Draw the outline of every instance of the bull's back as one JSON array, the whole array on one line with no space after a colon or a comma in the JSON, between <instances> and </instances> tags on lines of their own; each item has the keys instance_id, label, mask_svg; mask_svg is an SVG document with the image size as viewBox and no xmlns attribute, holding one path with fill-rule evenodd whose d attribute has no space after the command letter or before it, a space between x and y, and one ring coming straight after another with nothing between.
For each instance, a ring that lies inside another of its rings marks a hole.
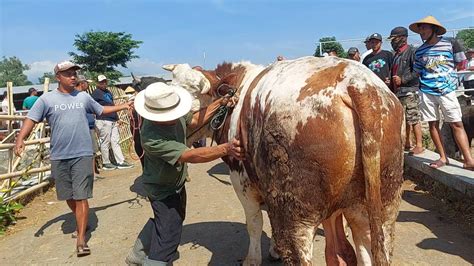
<instances>
[{"instance_id":1,"label":"bull's back","mask_svg":"<svg viewBox=\"0 0 474 266\"><path fill-rule=\"evenodd\" d=\"M354 110L348 91L349 85L364 93L372 93L377 102L383 105L379 108L383 111L381 129L387 132L399 126L398 133L391 138L383 138L382 145L399 146L400 134L400 121L390 118L390 114L398 114L399 105L395 96L388 91L383 83L372 80L377 77L360 64L334 58L322 59L310 57L296 60L280 62L266 69L251 85L244 100L242 112L244 126L248 131L246 137L248 160L246 168L250 168L251 178L259 186L267 201L289 198L293 199L299 208L304 208L306 213L314 213L313 210L325 208L334 209L339 208L343 199L363 197L364 187L361 159L359 118ZM393 152L381 153L382 161L394 158ZM386 167L397 165L387 163Z\"/></svg>"}]
</instances>

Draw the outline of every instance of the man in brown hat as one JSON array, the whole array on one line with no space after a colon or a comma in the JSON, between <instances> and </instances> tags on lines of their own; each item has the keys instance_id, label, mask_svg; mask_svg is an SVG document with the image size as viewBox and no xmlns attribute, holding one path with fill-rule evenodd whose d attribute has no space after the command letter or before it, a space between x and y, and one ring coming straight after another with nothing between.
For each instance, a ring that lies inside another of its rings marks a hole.
<instances>
[{"instance_id":1,"label":"man in brown hat","mask_svg":"<svg viewBox=\"0 0 474 266\"><path fill-rule=\"evenodd\" d=\"M457 41L440 36L446 33L446 29L432 16L428 16L410 25L410 30L419 34L424 42L416 51L414 69L419 74L420 86L420 110L424 121L428 121L430 133L432 139L440 155L439 159L429 165L434 168L439 168L449 163L442 143L439 126L440 114L441 109L445 123L449 123L453 131L453 135L464 158L464 163L463 167L470 170L474 170L474 160L471 155L465 130L462 121L462 114L460 106L455 93L457 86L457 75L455 70L460 68L466 59L461 46Z\"/></svg>"}]
</instances>

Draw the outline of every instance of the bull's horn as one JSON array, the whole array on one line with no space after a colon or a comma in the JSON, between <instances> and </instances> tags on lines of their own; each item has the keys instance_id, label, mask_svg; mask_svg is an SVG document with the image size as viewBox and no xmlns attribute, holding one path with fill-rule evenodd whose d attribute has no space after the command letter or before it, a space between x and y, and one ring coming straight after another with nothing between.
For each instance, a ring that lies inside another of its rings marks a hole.
<instances>
[{"instance_id":1,"label":"bull's horn","mask_svg":"<svg viewBox=\"0 0 474 266\"><path fill-rule=\"evenodd\" d=\"M131 74L132 78L134 81L141 82L140 78L135 77L132 71Z\"/></svg>"},{"instance_id":2,"label":"bull's horn","mask_svg":"<svg viewBox=\"0 0 474 266\"><path fill-rule=\"evenodd\" d=\"M168 65L164 65L161 67L165 70L170 71L172 72L175 68L177 65L175 64L166 64Z\"/></svg>"}]
</instances>

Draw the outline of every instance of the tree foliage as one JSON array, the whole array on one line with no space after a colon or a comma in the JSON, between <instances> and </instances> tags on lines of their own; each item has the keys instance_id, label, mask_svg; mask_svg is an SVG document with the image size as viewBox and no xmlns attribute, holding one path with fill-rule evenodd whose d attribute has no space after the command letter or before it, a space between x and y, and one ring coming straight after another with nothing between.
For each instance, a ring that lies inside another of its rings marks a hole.
<instances>
[{"instance_id":1,"label":"tree foliage","mask_svg":"<svg viewBox=\"0 0 474 266\"><path fill-rule=\"evenodd\" d=\"M461 40L465 49L472 48L474 48L474 29L464 29L466 30L462 30L457 33L456 38Z\"/></svg>"},{"instance_id":2,"label":"tree foliage","mask_svg":"<svg viewBox=\"0 0 474 266\"><path fill-rule=\"evenodd\" d=\"M143 41L137 41L132 39L132 35L121 32L116 33L114 32L96 31L98 32L91 31L80 35L76 35L74 45L81 54L70 52L69 54L73 57L73 61L84 66L83 73L90 77L96 77L101 74L105 74L109 79L113 80L123 76L120 72L115 69L119 66L126 67L126 64L133 59L138 57L133 50L140 47L139 46Z\"/></svg>"},{"instance_id":3,"label":"tree foliage","mask_svg":"<svg viewBox=\"0 0 474 266\"><path fill-rule=\"evenodd\" d=\"M51 72L47 72L45 73L44 73L42 77L38 78L38 84L44 84L44 82L45 78L49 78L49 82L52 83L57 83L57 81L55 75Z\"/></svg>"},{"instance_id":4,"label":"tree foliage","mask_svg":"<svg viewBox=\"0 0 474 266\"><path fill-rule=\"evenodd\" d=\"M6 86L6 83L10 81L14 83L12 84L15 86L31 85L32 83L27 78L27 76L22 72L31 69L27 64L23 64L20 59L14 56L7 58L4 56L0 63L0 87Z\"/></svg>"},{"instance_id":5,"label":"tree foliage","mask_svg":"<svg viewBox=\"0 0 474 266\"><path fill-rule=\"evenodd\" d=\"M348 56L347 55L342 46L339 42L337 42L335 37L324 37L320 39L319 38L319 42L314 53L314 56L318 57L322 56L320 53L320 45L322 42L322 53L328 53L333 50L336 51L337 55L340 57L346 58ZM328 43L323 43L325 42L330 42Z\"/></svg>"}]
</instances>

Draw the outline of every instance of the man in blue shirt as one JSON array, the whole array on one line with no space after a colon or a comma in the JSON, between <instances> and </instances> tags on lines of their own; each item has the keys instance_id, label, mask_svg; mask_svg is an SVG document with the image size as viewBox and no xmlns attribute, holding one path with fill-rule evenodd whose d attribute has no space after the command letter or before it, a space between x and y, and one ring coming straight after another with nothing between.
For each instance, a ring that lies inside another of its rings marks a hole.
<instances>
[{"instance_id":1,"label":"man in blue shirt","mask_svg":"<svg viewBox=\"0 0 474 266\"><path fill-rule=\"evenodd\" d=\"M58 200L65 200L76 217L77 229L77 239L76 248L78 257L91 254L86 242L85 235L87 225L89 208L88 199L92 197L93 176L92 169L92 147L86 113L93 113L97 115L107 114L130 108L133 103L127 103L117 106L102 106L93 100L89 94L75 90L77 71L80 67L72 62L64 61L56 65L54 69L55 74L60 86L55 90L44 94L40 97L28 114L17 137L14 152L20 157L25 147L24 140L31 132L36 123L42 122L45 118L51 128L50 148L51 174L55 181Z\"/></svg>"},{"instance_id":2,"label":"man in blue shirt","mask_svg":"<svg viewBox=\"0 0 474 266\"><path fill-rule=\"evenodd\" d=\"M125 161L119 142L120 137L117 122L119 119L116 113L111 114L96 116L96 124L101 142L100 146L103 162L103 169L105 170L124 169L133 167ZM105 75L99 75L97 79L98 80L97 87L90 96L102 106L114 106L113 94L107 89L108 81ZM109 155L109 149L111 148L117 164L115 165L111 163Z\"/></svg>"},{"instance_id":3,"label":"man in blue shirt","mask_svg":"<svg viewBox=\"0 0 474 266\"><path fill-rule=\"evenodd\" d=\"M474 170L474 160L471 155L465 130L462 121L462 114L460 106L455 93L457 86L457 77L456 70L462 67L463 62L466 58L460 45L454 40L441 36L446 33L446 29L432 16L428 16L410 25L410 30L419 34L424 43L419 47L415 53L415 58L414 69L419 75L421 95L420 100L420 110L424 121L428 121L430 133L432 139L440 155L439 159L429 165L434 168L439 168L449 163L441 140L439 127L440 113L440 109L443 115L444 122L449 123L453 131L453 135L464 158L464 163L463 167L470 170Z\"/></svg>"}]
</instances>

